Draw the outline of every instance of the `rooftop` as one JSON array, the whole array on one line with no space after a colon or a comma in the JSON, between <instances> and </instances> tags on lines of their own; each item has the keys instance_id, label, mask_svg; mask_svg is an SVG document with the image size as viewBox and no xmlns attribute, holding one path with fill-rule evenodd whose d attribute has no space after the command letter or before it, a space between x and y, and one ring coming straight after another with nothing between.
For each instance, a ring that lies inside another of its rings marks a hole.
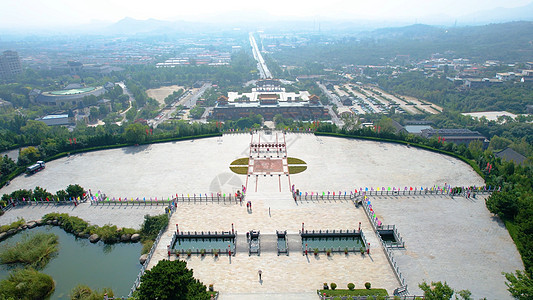
<instances>
[{"instance_id":1,"label":"rooftop","mask_svg":"<svg viewBox=\"0 0 533 300\"><path fill-rule=\"evenodd\" d=\"M55 119L68 118L68 114L62 114L60 115L48 115L42 118L42 120Z\"/></svg>"},{"instance_id":2,"label":"rooftop","mask_svg":"<svg viewBox=\"0 0 533 300\"><path fill-rule=\"evenodd\" d=\"M485 112L478 112L462 113L462 115L469 116L470 116L474 118L478 118L485 117L487 120L492 121L497 121L498 117L503 116L508 116L514 119L518 116L517 115L506 111L487 111Z\"/></svg>"},{"instance_id":3,"label":"rooftop","mask_svg":"<svg viewBox=\"0 0 533 300\"><path fill-rule=\"evenodd\" d=\"M513 148L507 148L499 152L495 153L496 156L502 159L509 161L511 161L517 164L521 164L525 162L528 158L526 157L512 149Z\"/></svg>"},{"instance_id":4,"label":"rooftop","mask_svg":"<svg viewBox=\"0 0 533 300\"><path fill-rule=\"evenodd\" d=\"M64 90L55 91L49 92L50 94L55 95L67 95L80 94L92 91L96 89L95 87L89 87L85 88L80 88Z\"/></svg>"}]
</instances>

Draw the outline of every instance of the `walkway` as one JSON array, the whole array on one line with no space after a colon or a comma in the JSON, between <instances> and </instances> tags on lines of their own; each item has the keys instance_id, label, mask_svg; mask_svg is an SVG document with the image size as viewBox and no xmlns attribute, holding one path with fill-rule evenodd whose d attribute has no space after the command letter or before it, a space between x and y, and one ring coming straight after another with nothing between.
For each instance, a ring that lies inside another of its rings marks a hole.
<instances>
[{"instance_id":1,"label":"walkway","mask_svg":"<svg viewBox=\"0 0 533 300\"><path fill-rule=\"evenodd\" d=\"M316 257L311 254L307 257L302 254L301 244L296 247L291 243L290 256L282 255L278 256L275 251L262 251L260 256L255 255L249 256L246 248L238 247L236 255L230 259L225 254L216 259L212 256L185 258L189 268L193 269L196 277L206 284L214 283L216 290L222 291L220 299L241 299L248 294L253 294L263 299L269 295L282 297L303 293L301 299L307 295L307 300L314 290L321 287L323 282L335 282L340 287L345 287L350 281L361 287L368 281L391 292L399 285L391 269L383 251L379 248L372 248L370 256L351 253L349 255L335 254L329 257L322 253ZM356 208L351 201L331 201L295 202L288 191L279 192L277 178L267 177L261 178L261 188L259 192L247 192L246 201L252 201L252 212L248 212L245 204L222 204L210 203L201 205L179 204L170 222L171 226L164 236L157 256L161 259L166 258L166 247L170 242L177 222L181 231L229 231L233 222L238 238L244 238L244 233L251 230L258 230L263 234L275 234L276 230L286 230L289 235L298 234L303 222L306 229L357 229L360 220L367 239L374 247L378 245L377 238L373 232L362 208ZM257 272L260 268L263 272L263 283L259 282ZM152 259L151 265L155 265L158 259Z\"/></svg>"}]
</instances>

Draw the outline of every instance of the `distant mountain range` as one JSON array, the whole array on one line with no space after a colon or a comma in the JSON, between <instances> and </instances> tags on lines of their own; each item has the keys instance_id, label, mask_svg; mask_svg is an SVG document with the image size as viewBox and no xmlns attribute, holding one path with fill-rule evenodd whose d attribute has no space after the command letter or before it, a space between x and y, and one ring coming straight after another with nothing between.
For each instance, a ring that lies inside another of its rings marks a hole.
<instances>
[{"instance_id":1,"label":"distant mountain range","mask_svg":"<svg viewBox=\"0 0 533 300\"><path fill-rule=\"evenodd\" d=\"M250 31L263 30L273 32L314 32L327 34L331 33L348 33L355 34L372 31L381 28L387 28L377 34L385 33L394 34L392 27L401 27L416 23L422 23L443 28L450 28L516 21L533 21L533 2L525 6L513 8L500 8L482 11L454 18L443 15L421 17L415 20L397 19L375 20L367 19L363 16L309 17L280 17L257 11L253 12L235 11L208 17L204 17L204 21L164 20L151 19L141 20L130 18L126 18L114 23L95 21L85 25L67 26L53 29L39 28L34 30L22 29L8 29L0 30L0 39L6 38L6 41L19 35L33 36L42 35L46 36L63 34L70 35L128 35L145 36L165 34L169 35L176 34L220 33L239 30L246 32ZM408 28L397 29L397 34L407 35L412 34L420 35L423 30L429 35L438 28L416 26Z\"/></svg>"},{"instance_id":2,"label":"distant mountain range","mask_svg":"<svg viewBox=\"0 0 533 300\"><path fill-rule=\"evenodd\" d=\"M184 20L166 21L153 19L141 20L130 18L125 18L102 29L107 34L134 34L188 32L192 33L202 31L212 32L237 28L247 31L262 29L276 31L306 31L313 30L326 32L335 31L367 31L385 27L398 27L413 24L404 20L370 20L362 18L351 19L347 18L338 19L323 17L308 18L282 17L273 16L263 12L247 13L237 11L214 16L205 21L200 22L182 21ZM494 23L502 23L516 21L533 21L533 2L524 6L513 8L499 8L481 11L454 18L443 15L420 18L418 22L430 25L449 28L457 26L461 27L465 26L484 25ZM418 30L422 30L421 26Z\"/></svg>"},{"instance_id":3,"label":"distant mountain range","mask_svg":"<svg viewBox=\"0 0 533 300\"><path fill-rule=\"evenodd\" d=\"M476 25L494 23L498 23L516 21L533 21L533 2L529 4L524 6L513 8L497 8L489 10L485 10L470 14L465 15L457 19L458 23L461 25Z\"/></svg>"}]
</instances>

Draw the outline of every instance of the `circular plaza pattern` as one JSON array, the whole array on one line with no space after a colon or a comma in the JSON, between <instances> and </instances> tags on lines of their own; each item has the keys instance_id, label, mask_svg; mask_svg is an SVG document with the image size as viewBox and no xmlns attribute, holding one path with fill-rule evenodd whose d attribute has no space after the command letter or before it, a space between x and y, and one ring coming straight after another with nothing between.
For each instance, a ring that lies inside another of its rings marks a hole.
<instances>
[{"instance_id":1,"label":"circular plaza pattern","mask_svg":"<svg viewBox=\"0 0 533 300\"><path fill-rule=\"evenodd\" d=\"M245 184L246 178L242 175L233 180L216 180L232 173L227 168L234 160L248 156L250 134L237 134L235 135L224 135L222 139L210 138L187 141L129 147L79 154L49 162L45 170L30 176L23 175L11 181L10 185L1 189L0 193L8 193L21 188L33 188L38 185L52 192L65 188L68 184L75 183L94 191L100 190L109 196L122 197L166 197L179 193L200 193L233 192ZM417 186L430 187L436 185L441 187L444 183L456 186L483 185L483 180L466 164L455 158L403 145L329 137L319 137L312 134L287 134L288 157L297 157L307 163L307 170L302 173L290 176L292 184L304 191L349 191L359 187ZM283 183L287 192L290 187ZM222 184L212 184L214 180Z\"/></svg>"},{"instance_id":2,"label":"circular plaza pattern","mask_svg":"<svg viewBox=\"0 0 533 300\"><path fill-rule=\"evenodd\" d=\"M240 240L247 231L258 230L266 236L285 229L289 235L296 236L304 223L308 230L357 230L359 222L367 240L371 245L370 255L342 254L311 256L302 255L302 249L293 245L288 256L266 251L259 256L249 254L242 246L237 246L237 254L230 259L226 255L219 258L193 256L186 259L195 276L207 285L213 283L221 299L261 299L267 296L271 299L312 299L323 282L335 282L341 289L353 281L359 289L367 280L374 287L386 288L389 293L401 285L391 267L365 212L349 199L327 199L294 201L290 192L293 184L299 191L320 194L332 192L349 194L356 189L392 187L397 189L441 186L483 186L483 180L465 163L451 157L403 145L352 139L316 136L311 134L260 133L262 142L273 143L283 138L287 157L296 157L306 162L307 170L298 174L259 172L249 175L237 175L227 169L230 164L240 158L250 157L251 134L225 135L221 137L130 147L79 154L47 163L46 169L33 175L16 177L10 185L1 189L0 193L8 193L21 188L32 189L37 185L53 192L74 183L116 198L157 197L165 199L174 195L205 195L221 193L232 194L246 186L246 201L253 203L253 210L242 203L212 202L179 202L170 222L179 225L182 231L227 231L234 225ZM416 285L423 281L445 281L456 289L470 289L475 297L510 299L501 273L523 268L519 255L504 226L486 210L482 194L475 199L448 195L370 196L377 217L385 224L395 224L406 244L404 249L393 251L411 294L422 294ZM0 218L0 225L12 222L20 216L27 220L36 219L51 211L66 212L98 225L109 224L140 228L144 214L162 212L162 206L105 206L86 203L75 208L50 206L12 209ZM167 248L176 229L172 224L164 234L149 267L166 258ZM257 269L263 270L262 282L257 281ZM269 158L260 152L255 160Z\"/></svg>"}]
</instances>

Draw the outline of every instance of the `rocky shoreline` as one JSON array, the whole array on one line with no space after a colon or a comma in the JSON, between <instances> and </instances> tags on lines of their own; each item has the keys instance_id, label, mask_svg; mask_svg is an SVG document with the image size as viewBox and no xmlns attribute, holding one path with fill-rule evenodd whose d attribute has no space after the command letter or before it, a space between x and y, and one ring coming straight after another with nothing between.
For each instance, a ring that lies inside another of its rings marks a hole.
<instances>
[{"instance_id":1,"label":"rocky shoreline","mask_svg":"<svg viewBox=\"0 0 533 300\"><path fill-rule=\"evenodd\" d=\"M47 220L40 219L36 220L29 221L22 225L16 228L9 229L8 231L0 233L0 241L1 241L7 238L27 229L31 229L40 226L46 225L57 226L62 227L63 223L57 219L51 220ZM100 236L97 234L88 235L90 234L83 232L69 232L79 238L87 239L92 243L100 242ZM119 240L115 241L116 242L126 243L129 242L135 243L140 241L140 234L137 233L133 234L122 234ZM121 228L118 228L117 231L121 231Z\"/></svg>"}]
</instances>

